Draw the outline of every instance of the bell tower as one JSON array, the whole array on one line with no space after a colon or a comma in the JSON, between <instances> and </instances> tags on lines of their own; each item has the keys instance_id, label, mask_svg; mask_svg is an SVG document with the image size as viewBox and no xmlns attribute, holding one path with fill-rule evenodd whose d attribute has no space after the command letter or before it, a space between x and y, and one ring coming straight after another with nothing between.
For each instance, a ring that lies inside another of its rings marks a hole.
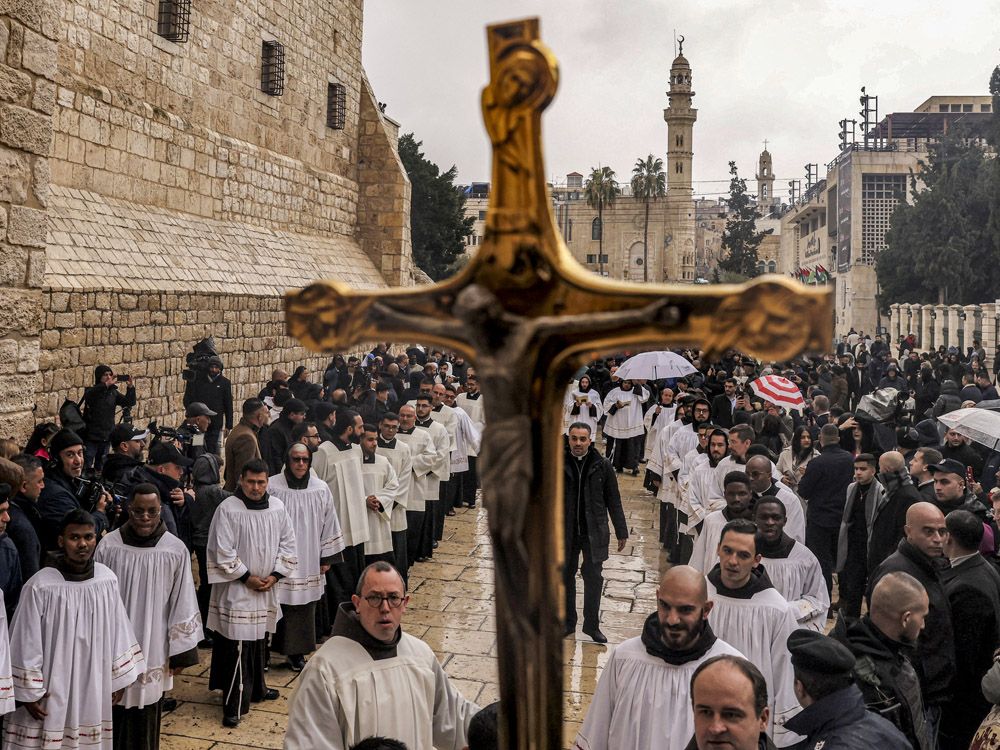
<instances>
[{"instance_id":1,"label":"bell tower","mask_svg":"<svg viewBox=\"0 0 1000 750\"><path fill-rule=\"evenodd\" d=\"M759 157L757 173L757 195L758 209L762 215L767 216L775 204L774 187L774 175L771 155L767 149L767 143L765 139L764 148Z\"/></svg>"},{"instance_id":2,"label":"bell tower","mask_svg":"<svg viewBox=\"0 0 1000 750\"><path fill-rule=\"evenodd\" d=\"M695 272L695 211L692 182L693 148L693 127L697 117L697 110L692 107L693 90L691 66L683 54L684 36L678 38L678 54L671 65L668 95L668 106L663 113L668 128L667 161L667 187L666 208L669 227L663 254L662 280L694 282Z\"/></svg>"}]
</instances>

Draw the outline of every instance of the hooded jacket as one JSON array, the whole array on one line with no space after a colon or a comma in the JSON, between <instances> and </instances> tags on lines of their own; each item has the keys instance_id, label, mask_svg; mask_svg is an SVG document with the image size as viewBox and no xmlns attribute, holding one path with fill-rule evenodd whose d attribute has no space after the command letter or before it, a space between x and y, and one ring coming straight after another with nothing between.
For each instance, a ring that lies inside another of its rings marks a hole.
<instances>
[{"instance_id":1,"label":"hooded jacket","mask_svg":"<svg viewBox=\"0 0 1000 750\"><path fill-rule=\"evenodd\" d=\"M210 526L217 507L232 494L220 486L220 470L218 458L209 452L198 457L193 464L191 474L195 492L195 502L190 510L191 540L194 547L207 547Z\"/></svg>"},{"instance_id":2,"label":"hooded jacket","mask_svg":"<svg viewBox=\"0 0 1000 750\"><path fill-rule=\"evenodd\" d=\"M92 443L103 443L109 441L111 432L114 428L116 407L130 408L136 405L136 394L134 385L128 384L126 391L123 395L116 386L106 386L100 382L100 376L95 373L95 385L86 389L83 398L83 417L87 424L85 440Z\"/></svg>"}]
</instances>

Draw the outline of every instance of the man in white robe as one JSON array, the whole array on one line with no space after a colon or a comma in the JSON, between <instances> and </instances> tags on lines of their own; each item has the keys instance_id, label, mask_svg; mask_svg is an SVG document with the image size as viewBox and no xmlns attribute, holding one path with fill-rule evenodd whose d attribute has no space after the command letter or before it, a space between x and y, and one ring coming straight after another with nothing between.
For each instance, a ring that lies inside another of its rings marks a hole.
<instances>
[{"instance_id":1,"label":"man in white robe","mask_svg":"<svg viewBox=\"0 0 1000 750\"><path fill-rule=\"evenodd\" d=\"M746 424L739 424L733 426L728 432L729 455L722 461L716 469L715 475L716 479L713 497L717 499L722 497L724 488L723 480L727 474L733 471L746 471L745 466L748 459L747 453L756 435L752 427Z\"/></svg>"},{"instance_id":2,"label":"man in white robe","mask_svg":"<svg viewBox=\"0 0 1000 750\"><path fill-rule=\"evenodd\" d=\"M643 421L646 432L646 437L643 455L644 461L648 461L661 430L674 421L676 409L673 390L665 387L660 393L660 401L646 411Z\"/></svg>"},{"instance_id":3,"label":"man in white robe","mask_svg":"<svg viewBox=\"0 0 1000 750\"><path fill-rule=\"evenodd\" d=\"M745 469L751 481L751 489L753 493L753 505L762 497L771 496L776 497L786 506L787 520L784 531L797 542L804 543L805 539L805 515L797 496L789 487L780 480L780 476L776 479L777 469L770 459L762 455L755 455L748 459Z\"/></svg>"},{"instance_id":4,"label":"man in white robe","mask_svg":"<svg viewBox=\"0 0 1000 750\"><path fill-rule=\"evenodd\" d=\"M438 504L434 508L434 539L439 543L443 538L446 515L454 515L453 509L456 495L460 487L460 477L455 473L451 463L453 455L459 451L459 418L455 409L445 403L446 386L438 382L431 390L432 406L430 417L433 421L445 427L449 437L448 459L449 463L447 478L442 480L439 486Z\"/></svg>"},{"instance_id":5,"label":"man in white robe","mask_svg":"<svg viewBox=\"0 0 1000 750\"><path fill-rule=\"evenodd\" d=\"M10 657L10 643L6 613L2 591L0 591L0 716L13 712L15 708L15 702Z\"/></svg>"},{"instance_id":6,"label":"man in white robe","mask_svg":"<svg viewBox=\"0 0 1000 750\"><path fill-rule=\"evenodd\" d=\"M477 433L481 436L485 427L485 414L481 392L479 389L478 376L473 368L468 368L464 391L456 396L456 407L466 413ZM475 507L476 499L476 492L479 486L477 462L480 446L469 446L468 458L469 468L462 489L462 502L469 508Z\"/></svg>"},{"instance_id":7,"label":"man in white robe","mask_svg":"<svg viewBox=\"0 0 1000 750\"><path fill-rule=\"evenodd\" d=\"M754 510L754 519L758 529L757 548L762 558L762 563L773 585L788 602L800 627L808 628L821 632L825 631L830 600L819 563L814 554L803 544L793 539L784 532L787 516L784 503L778 497L764 496L757 501Z\"/></svg>"},{"instance_id":8,"label":"man in white robe","mask_svg":"<svg viewBox=\"0 0 1000 750\"><path fill-rule=\"evenodd\" d=\"M312 464L313 471L318 478L327 483L333 497L337 515L344 537L343 560L333 564L327 574L326 596L331 620L335 617L339 604L349 600L359 575L364 566L364 544L370 536L362 470L362 453L359 443L363 428L362 419L358 413L348 409L342 409L337 412L336 420L332 429L333 440L322 443L313 457Z\"/></svg>"},{"instance_id":9,"label":"man in white robe","mask_svg":"<svg viewBox=\"0 0 1000 750\"><path fill-rule=\"evenodd\" d=\"M598 423L604 413L602 399L596 388L592 386L591 379L586 375L582 375L575 387L571 384L568 388L564 397L563 420L563 433L567 434L570 425L576 422L582 422L591 427L591 434L596 439L598 432Z\"/></svg>"},{"instance_id":10,"label":"man in white robe","mask_svg":"<svg viewBox=\"0 0 1000 750\"><path fill-rule=\"evenodd\" d=\"M435 478L428 484L437 488L437 498L427 498L426 506L427 522L431 524L432 536L431 549L426 551L425 557L430 558L442 537L445 512L443 499L447 493L447 484L451 476L450 469L452 445L452 440L445 426L439 421L435 421L431 397L420 393L415 402L416 417L415 428L427 431L434 445L437 459L433 473Z\"/></svg>"},{"instance_id":11,"label":"man in white robe","mask_svg":"<svg viewBox=\"0 0 1000 750\"><path fill-rule=\"evenodd\" d=\"M391 563L395 561L392 544L391 522L393 509L400 492L400 487L395 471L387 457L377 454L378 429L373 425L365 423L360 445L362 449L362 470L370 533L369 539L365 544L365 554L366 566L380 560Z\"/></svg>"},{"instance_id":12,"label":"man in white robe","mask_svg":"<svg viewBox=\"0 0 1000 750\"><path fill-rule=\"evenodd\" d=\"M794 690L794 677L787 645L788 636L797 626L788 603L772 585L766 573L759 567L760 557L756 550L756 526L750 521L741 518L731 522L723 529L717 551L719 562L707 576L710 598L716 602L708 618L716 635L741 652L761 671L767 684L770 712L770 732L776 747L790 747L804 738L785 729L784 723L801 710Z\"/></svg>"},{"instance_id":13,"label":"man in white robe","mask_svg":"<svg viewBox=\"0 0 1000 750\"><path fill-rule=\"evenodd\" d=\"M685 484L681 489L681 499L678 509L687 516L687 523L680 531L695 540L703 533L703 524L710 513L724 509L727 505L724 498L714 499L715 470L718 465L728 454L728 436L724 430L716 427L709 433L707 453L703 455L704 460L693 463Z\"/></svg>"},{"instance_id":14,"label":"man in white robe","mask_svg":"<svg viewBox=\"0 0 1000 750\"><path fill-rule=\"evenodd\" d=\"M607 416L604 427L604 434L607 441L606 455L612 462L616 471L620 473L625 470L629 470L637 476L640 456L641 438L644 434L643 413L642 405L649 399L649 393L643 386L634 384L631 380L624 380L606 395L603 405Z\"/></svg>"},{"instance_id":15,"label":"man in white robe","mask_svg":"<svg viewBox=\"0 0 1000 750\"><path fill-rule=\"evenodd\" d=\"M752 520L752 494L749 477L743 472L733 471L728 474L725 480L725 496L726 508L709 513L694 544L690 565L707 575L715 566L718 561L717 550L723 528L731 521L738 519Z\"/></svg>"},{"instance_id":16,"label":"man in white robe","mask_svg":"<svg viewBox=\"0 0 1000 750\"><path fill-rule=\"evenodd\" d=\"M698 571L688 566L676 566L665 572L657 591L658 608L645 622L641 636L626 640L613 651L602 673L585 719L574 744L575 750L685 750L694 730L689 691L691 678L698 666L709 659L724 654L740 655L738 651L714 634L708 620L713 604L708 598L706 581Z\"/></svg>"},{"instance_id":17,"label":"man in white robe","mask_svg":"<svg viewBox=\"0 0 1000 750\"><path fill-rule=\"evenodd\" d=\"M376 452L387 458L395 473L399 484L399 489L392 512L390 526L395 567L407 580L410 563L407 554L407 540L409 501L413 490L413 462L411 450L406 443L398 439L399 415L393 412L388 412L382 416L378 428L377 445Z\"/></svg>"},{"instance_id":18,"label":"man in white robe","mask_svg":"<svg viewBox=\"0 0 1000 750\"><path fill-rule=\"evenodd\" d=\"M316 609L325 591L326 574L334 563L341 561L345 543L333 498L328 485L311 472L312 453L304 443L294 443L287 452L282 472L268 479L268 493L282 501L291 520L295 538L295 554L298 564L294 574L281 579L277 585L278 600L282 609L282 616L271 644L272 650L286 655L292 671L300 671L304 666L304 656L315 650L317 640L316 623Z\"/></svg>"},{"instance_id":19,"label":"man in white robe","mask_svg":"<svg viewBox=\"0 0 1000 750\"><path fill-rule=\"evenodd\" d=\"M162 508L160 495L155 485L140 483L132 488L127 508L128 522L103 538L94 556L95 562L104 564L116 574L120 593L146 661L146 672L127 688L120 704L113 707L114 747L121 750L158 750L163 695L173 687L173 676L186 668L199 664L197 644L204 637L191 568L190 552L179 539L169 532L161 516Z\"/></svg>"},{"instance_id":20,"label":"man in white robe","mask_svg":"<svg viewBox=\"0 0 1000 750\"><path fill-rule=\"evenodd\" d=\"M23 585L11 633L10 653L15 699L21 704L14 713L4 718L3 748L93 748L113 750L113 727L112 706L146 669L146 663L120 595L116 575L104 565L92 560L97 540L93 516L79 508L65 514L56 540L62 553L54 567L43 568Z\"/></svg>"},{"instance_id":21,"label":"man in white robe","mask_svg":"<svg viewBox=\"0 0 1000 750\"><path fill-rule=\"evenodd\" d=\"M426 509L426 503L437 498L437 476L435 472L439 462L437 451L429 431L416 428L416 412L413 406L405 405L400 407L397 440L406 445L410 450L412 465L412 479L407 507L407 529L406 552L408 565L428 560L432 552L433 532Z\"/></svg>"},{"instance_id":22,"label":"man in white robe","mask_svg":"<svg viewBox=\"0 0 1000 750\"><path fill-rule=\"evenodd\" d=\"M223 726L237 727L242 715L248 712L250 702L278 699L279 691L267 687L264 680L266 634L275 632L281 613L276 586L280 579L294 574L297 566L295 537L292 522L280 499L268 495L268 465L255 458L241 469L238 490L218 507L211 523L207 548L209 579L212 584L208 626L215 634L209 688L223 690Z\"/></svg>"},{"instance_id":23,"label":"man in white robe","mask_svg":"<svg viewBox=\"0 0 1000 750\"><path fill-rule=\"evenodd\" d=\"M284 750L344 750L370 736L390 737L404 743L407 748L461 750L467 745L468 724L480 708L463 697L451 683L428 644L403 632L400 626L408 600L403 579L389 563L377 562L365 570L358 585L358 593L338 611L333 635L308 662L291 699Z\"/></svg>"},{"instance_id":24,"label":"man in white robe","mask_svg":"<svg viewBox=\"0 0 1000 750\"><path fill-rule=\"evenodd\" d=\"M452 408L456 421L456 448L452 450L450 469L454 485L451 492L452 504L446 511L447 515L455 515L456 509L464 505L465 487L469 481L473 481L470 477L470 452L478 452L481 442L481 433L476 428L470 416L456 405L457 389L453 383L446 386L445 405Z\"/></svg>"}]
</instances>

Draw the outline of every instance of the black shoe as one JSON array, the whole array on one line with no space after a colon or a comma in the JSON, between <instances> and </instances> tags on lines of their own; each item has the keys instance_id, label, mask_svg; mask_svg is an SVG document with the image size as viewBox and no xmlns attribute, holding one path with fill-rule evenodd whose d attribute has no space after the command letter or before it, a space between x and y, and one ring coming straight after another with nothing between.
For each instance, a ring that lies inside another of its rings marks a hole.
<instances>
[{"instance_id":1,"label":"black shoe","mask_svg":"<svg viewBox=\"0 0 1000 750\"><path fill-rule=\"evenodd\" d=\"M296 672L301 672L305 665L305 661L302 655L288 656L288 665L290 669Z\"/></svg>"},{"instance_id":2,"label":"black shoe","mask_svg":"<svg viewBox=\"0 0 1000 750\"><path fill-rule=\"evenodd\" d=\"M161 707L162 711L166 712L175 710L177 707L177 699L170 697L168 697L163 699Z\"/></svg>"},{"instance_id":3,"label":"black shoe","mask_svg":"<svg viewBox=\"0 0 1000 750\"><path fill-rule=\"evenodd\" d=\"M432 545L432 549L436 549L439 547L439 543L438 541L434 541Z\"/></svg>"},{"instance_id":4,"label":"black shoe","mask_svg":"<svg viewBox=\"0 0 1000 750\"><path fill-rule=\"evenodd\" d=\"M214 644L213 639L206 637L197 644L198 649L212 649Z\"/></svg>"},{"instance_id":5,"label":"black shoe","mask_svg":"<svg viewBox=\"0 0 1000 750\"><path fill-rule=\"evenodd\" d=\"M223 726L229 728L235 728L239 726L240 722L240 716L234 716L224 715L222 722Z\"/></svg>"},{"instance_id":6,"label":"black shoe","mask_svg":"<svg viewBox=\"0 0 1000 750\"><path fill-rule=\"evenodd\" d=\"M632 470L632 474L635 478L636 477L639 475L639 469L637 468Z\"/></svg>"},{"instance_id":7,"label":"black shoe","mask_svg":"<svg viewBox=\"0 0 1000 750\"><path fill-rule=\"evenodd\" d=\"M268 688L263 695L262 700L267 701L272 701L278 699L280 696L278 689Z\"/></svg>"},{"instance_id":8,"label":"black shoe","mask_svg":"<svg viewBox=\"0 0 1000 750\"><path fill-rule=\"evenodd\" d=\"M470 509L474 509L476 507L475 503L469 503L471 504L466 504L466 507Z\"/></svg>"},{"instance_id":9,"label":"black shoe","mask_svg":"<svg viewBox=\"0 0 1000 750\"><path fill-rule=\"evenodd\" d=\"M608 642L607 637L601 632L599 628L596 627L592 629L583 628L584 634L590 636L595 643L604 644Z\"/></svg>"},{"instance_id":10,"label":"black shoe","mask_svg":"<svg viewBox=\"0 0 1000 750\"><path fill-rule=\"evenodd\" d=\"M564 639L574 635L576 630L575 626L567 626L564 631Z\"/></svg>"}]
</instances>

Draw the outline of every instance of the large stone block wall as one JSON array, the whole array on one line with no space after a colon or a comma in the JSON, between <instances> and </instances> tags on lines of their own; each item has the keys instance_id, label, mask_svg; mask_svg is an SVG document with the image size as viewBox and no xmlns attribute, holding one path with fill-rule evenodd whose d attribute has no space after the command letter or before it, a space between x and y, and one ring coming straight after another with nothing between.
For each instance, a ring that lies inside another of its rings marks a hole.
<instances>
[{"instance_id":1,"label":"large stone block wall","mask_svg":"<svg viewBox=\"0 0 1000 750\"><path fill-rule=\"evenodd\" d=\"M57 27L54 7L40 0L0 0L0 393L0 437L24 437L32 427L31 409L38 368L41 312L41 285L45 270L46 215L49 187L49 152L52 136L52 114L55 100L54 55Z\"/></svg>"},{"instance_id":2,"label":"large stone block wall","mask_svg":"<svg viewBox=\"0 0 1000 750\"><path fill-rule=\"evenodd\" d=\"M36 419L52 419L66 396L78 401L85 387L93 384L93 368L100 363L137 378L138 405L133 411L134 422L142 425L154 418L162 425L174 426L182 422L185 357L195 342L213 335L225 365L224 374L233 382L235 417L238 421L240 402L257 394L276 366L290 371L300 363L321 374L330 359L307 352L285 334L282 299L269 295L197 294L154 292L150 293L105 289L66 291L47 288L41 294L45 311L41 326L40 372L35 390L31 389L36 376L30 376L25 385L37 403Z\"/></svg>"}]
</instances>

